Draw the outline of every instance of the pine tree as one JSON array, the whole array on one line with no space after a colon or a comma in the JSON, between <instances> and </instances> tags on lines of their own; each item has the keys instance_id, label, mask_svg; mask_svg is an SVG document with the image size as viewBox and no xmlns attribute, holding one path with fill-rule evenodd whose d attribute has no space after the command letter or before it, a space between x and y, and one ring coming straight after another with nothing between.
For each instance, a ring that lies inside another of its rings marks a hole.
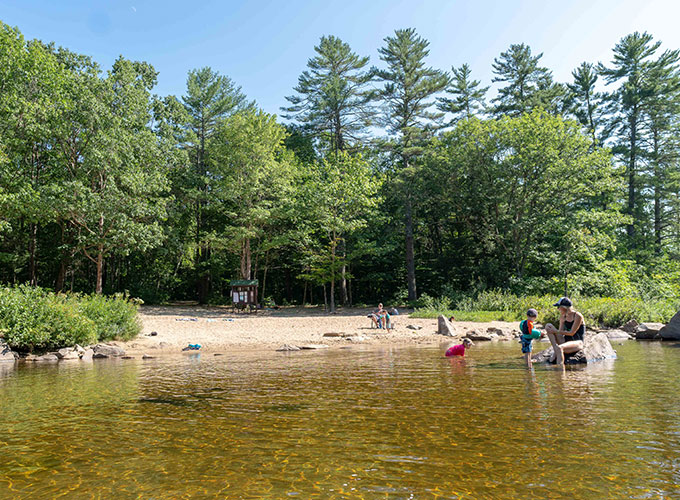
<instances>
[{"instance_id":1,"label":"pine tree","mask_svg":"<svg viewBox=\"0 0 680 500\"><path fill-rule=\"evenodd\" d=\"M592 138L593 144L597 144L601 142L598 138L598 133L602 111L601 107L602 99L602 94L594 90L598 79L598 75L593 64L584 61L579 67L572 71L572 75L574 79L573 84L567 84L574 97L574 113L579 121L588 131Z\"/></svg>"},{"instance_id":2,"label":"pine tree","mask_svg":"<svg viewBox=\"0 0 680 500\"><path fill-rule=\"evenodd\" d=\"M467 119L481 114L486 110L485 97L486 93L490 87L480 87L481 82L478 80L471 80L471 73L469 65L466 63L459 68L452 67L453 78L451 83L446 90L448 94L452 95L452 98L439 98L437 108L443 112L452 113L454 116L450 124L454 124L462 119Z\"/></svg>"},{"instance_id":3,"label":"pine tree","mask_svg":"<svg viewBox=\"0 0 680 500\"><path fill-rule=\"evenodd\" d=\"M378 71L378 77L385 83L380 93L385 105L385 123L391 133L397 136L395 151L399 159L399 187L404 200L404 213L408 295L409 300L417 299L413 231L413 195L411 186L415 172L415 159L422 153L424 144L429 132L437 126L442 114L429 111L434 103L432 99L435 94L445 89L448 83L448 76L439 70L425 66L425 59L429 53L429 42L417 35L414 29L395 30L395 36L385 38L386 45L379 49L380 57L387 65L387 69Z\"/></svg>"},{"instance_id":4,"label":"pine tree","mask_svg":"<svg viewBox=\"0 0 680 500\"><path fill-rule=\"evenodd\" d=\"M372 72L365 69L370 57L361 57L352 51L349 45L335 36L323 36L319 45L314 48L318 55L308 61L308 69L301 74L295 89L297 95L285 97L292 105L281 109L287 113L286 118L298 121L312 134L321 140L322 144L335 154L353 148L362 143L366 136L367 128L372 124L373 110L371 104L373 95L368 86L373 77Z\"/></svg>"}]
</instances>

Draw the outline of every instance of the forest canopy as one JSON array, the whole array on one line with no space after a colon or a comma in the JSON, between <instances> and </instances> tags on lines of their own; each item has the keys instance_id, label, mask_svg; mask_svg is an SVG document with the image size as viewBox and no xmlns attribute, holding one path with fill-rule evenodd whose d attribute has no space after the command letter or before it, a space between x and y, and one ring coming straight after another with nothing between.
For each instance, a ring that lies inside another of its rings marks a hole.
<instances>
[{"instance_id":1,"label":"forest canopy","mask_svg":"<svg viewBox=\"0 0 680 500\"><path fill-rule=\"evenodd\" d=\"M379 60L355 53L347 42L329 34L300 58L311 56L280 117L264 112L227 76L209 67L189 71L184 96L159 96L153 92L159 76L150 63L119 58L106 70L87 56L38 40L26 40L18 30L0 22L0 283L26 283L57 291L127 293L151 303L178 300L228 303L230 279L259 279L259 303L359 303L416 301L421 295L457 298L496 288L518 294L576 294L617 297L680 299L680 79L678 50L665 48L648 33L631 33L614 44L610 62L586 61L572 71L573 80L559 83L528 44L513 44L493 61L494 80L486 85L475 79L468 64L447 69L428 66L429 43L413 29L398 29L378 48Z\"/></svg>"}]
</instances>

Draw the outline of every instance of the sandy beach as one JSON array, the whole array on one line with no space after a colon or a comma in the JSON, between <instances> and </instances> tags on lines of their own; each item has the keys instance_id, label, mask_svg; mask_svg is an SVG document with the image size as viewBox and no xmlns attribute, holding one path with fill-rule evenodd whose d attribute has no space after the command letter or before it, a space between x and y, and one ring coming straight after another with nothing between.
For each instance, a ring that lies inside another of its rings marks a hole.
<instances>
[{"instance_id":1,"label":"sandy beach","mask_svg":"<svg viewBox=\"0 0 680 500\"><path fill-rule=\"evenodd\" d=\"M437 334L437 319L411 319L407 313L392 317L396 326L389 332L371 327L370 309L341 309L334 315L325 313L322 308L290 308L260 311L255 314L232 313L230 307L166 306L144 306L139 309L143 332L137 338L125 343L118 343L129 353L148 353L178 352L189 344L201 344L201 351L214 352L229 350L274 350L284 345L302 346L312 344L323 344L331 348L357 344L438 344L453 340ZM497 322L482 323L466 322L455 322L455 328L461 335L471 329L484 330L491 326L501 328L516 328L515 323ZM420 330L408 329L407 325L422 326Z\"/></svg>"}]
</instances>

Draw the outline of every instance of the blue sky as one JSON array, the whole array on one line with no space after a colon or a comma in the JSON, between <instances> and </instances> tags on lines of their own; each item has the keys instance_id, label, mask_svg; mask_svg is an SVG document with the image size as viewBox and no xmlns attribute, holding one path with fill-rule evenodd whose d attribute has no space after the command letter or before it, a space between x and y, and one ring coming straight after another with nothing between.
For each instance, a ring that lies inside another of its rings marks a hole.
<instances>
[{"instance_id":1,"label":"blue sky","mask_svg":"<svg viewBox=\"0 0 680 500\"><path fill-rule=\"evenodd\" d=\"M430 65L446 70L466 62L471 65L473 76L488 85L492 77L492 60L513 43L527 42L535 53L544 52L543 62L560 82L570 80L572 69L585 60L609 62L614 44L623 36L636 30L650 32L668 48L680 48L680 31L677 27L680 0L562 0L473 1L451 0L392 1L384 0L359 1L355 0L334 1L291 0L227 1L199 0L192 2L146 0L110 1L32 0L0 0L0 20L20 29L27 38L39 38L91 56L106 69L121 54L128 58L150 62L160 72L155 93L181 95L184 91L187 71L206 65L230 77L267 112L277 113L290 94L321 36L327 34L339 36L361 55L370 55L372 64L381 66L377 50L395 29L413 27L430 42Z\"/></svg>"}]
</instances>

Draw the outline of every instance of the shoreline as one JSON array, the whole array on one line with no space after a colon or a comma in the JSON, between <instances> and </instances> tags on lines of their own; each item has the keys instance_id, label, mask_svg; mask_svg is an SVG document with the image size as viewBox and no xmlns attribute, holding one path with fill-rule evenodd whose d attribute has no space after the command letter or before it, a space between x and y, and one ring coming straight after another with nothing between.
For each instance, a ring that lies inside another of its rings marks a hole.
<instances>
[{"instance_id":1,"label":"shoreline","mask_svg":"<svg viewBox=\"0 0 680 500\"><path fill-rule=\"evenodd\" d=\"M388 332L371 327L371 321L367 316L372 309L354 308L339 309L336 314L327 314L321 308L301 307L259 311L255 313L232 313L229 306L143 306L138 309L142 330L139 336L126 342L113 342L131 355L177 353L189 344L201 344L200 352L217 353L227 350L244 352L261 350L274 351L285 345L294 346L322 345L330 348L357 345L430 345L456 341L469 330L485 330L490 327L504 329L517 330L518 326L515 322L494 321L481 323L460 321L453 324L458 337L448 337L437 334L437 319L410 318L407 313L393 316L394 328ZM408 324L421 328L416 330L407 328Z\"/></svg>"}]
</instances>

